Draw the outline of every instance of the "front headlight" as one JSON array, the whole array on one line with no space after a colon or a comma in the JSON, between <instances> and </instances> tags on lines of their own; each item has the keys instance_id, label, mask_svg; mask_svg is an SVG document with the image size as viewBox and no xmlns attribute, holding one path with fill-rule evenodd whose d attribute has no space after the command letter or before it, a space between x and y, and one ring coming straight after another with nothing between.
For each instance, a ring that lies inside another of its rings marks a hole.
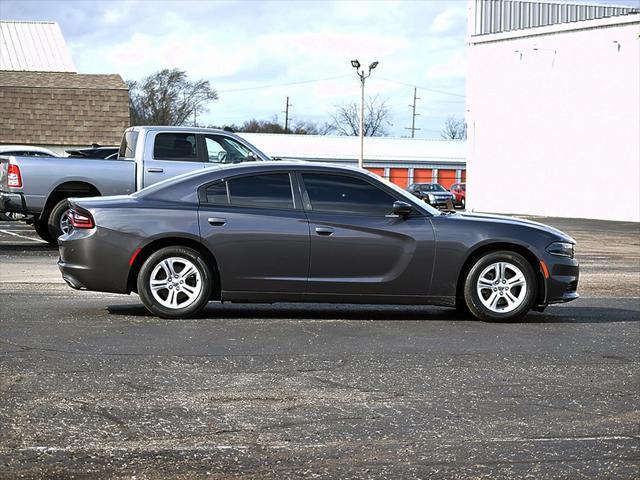
<instances>
[{"instance_id":1,"label":"front headlight","mask_svg":"<svg viewBox=\"0 0 640 480\"><path fill-rule=\"evenodd\" d=\"M574 258L575 252L575 245L571 243L567 242L552 242L546 249L547 252L553 255L563 256L571 258Z\"/></svg>"},{"instance_id":2,"label":"front headlight","mask_svg":"<svg viewBox=\"0 0 640 480\"><path fill-rule=\"evenodd\" d=\"M435 201L435 196L433 194L429 193L428 196L429 201L431 202Z\"/></svg>"}]
</instances>

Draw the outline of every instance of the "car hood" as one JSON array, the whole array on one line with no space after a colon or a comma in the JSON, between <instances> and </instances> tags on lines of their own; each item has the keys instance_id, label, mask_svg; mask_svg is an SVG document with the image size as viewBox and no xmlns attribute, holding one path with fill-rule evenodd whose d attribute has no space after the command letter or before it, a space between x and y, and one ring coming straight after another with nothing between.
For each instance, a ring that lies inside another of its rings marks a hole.
<instances>
[{"instance_id":1,"label":"car hood","mask_svg":"<svg viewBox=\"0 0 640 480\"><path fill-rule=\"evenodd\" d=\"M419 191L420 194L425 195L431 194L437 196L451 196L454 195L450 192L443 192L423 191Z\"/></svg>"},{"instance_id":2,"label":"car hood","mask_svg":"<svg viewBox=\"0 0 640 480\"><path fill-rule=\"evenodd\" d=\"M501 215L476 213L465 212L463 213L457 213L454 215L469 219L483 221L490 221L514 225L526 226L541 231L552 234L558 237L560 241L565 241L576 244L576 242L573 238L562 231L548 225L530 220Z\"/></svg>"}]
</instances>

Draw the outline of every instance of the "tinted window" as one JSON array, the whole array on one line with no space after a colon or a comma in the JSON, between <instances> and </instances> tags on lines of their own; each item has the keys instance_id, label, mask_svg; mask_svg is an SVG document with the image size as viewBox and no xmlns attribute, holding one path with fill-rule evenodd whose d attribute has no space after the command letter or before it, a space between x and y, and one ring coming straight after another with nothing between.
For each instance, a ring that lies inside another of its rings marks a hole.
<instances>
[{"instance_id":1,"label":"tinted window","mask_svg":"<svg viewBox=\"0 0 640 480\"><path fill-rule=\"evenodd\" d=\"M294 205L290 180L288 172L280 174L268 174L249 176L228 180L229 199L232 205L236 206L287 209L294 208Z\"/></svg>"},{"instance_id":2,"label":"tinted window","mask_svg":"<svg viewBox=\"0 0 640 480\"><path fill-rule=\"evenodd\" d=\"M227 183L223 181L209 186L205 189L207 203L215 204L220 205L226 205L229 203L228 200Z\"/></svg>"},{"instance_id":3,"label":"tinted window","mask_svg":"<svg viewBox=\"0 0 640 480\"><path fill-rule=\"evenodd\" d=\"M119 151L118 156L124 158L134 158L138 135L138 131L129 131L124 134Z\"/></svg>"},{"instance_id":4,"label":"tinted window","mask_svg":"<svg viewBox=\"0 0 640 480\"><path fill-rule=\"evenodd\" d=\"M213 163L238 163L255 159L252 155L251 151L243 145L229 137L208 135L205 138L205 143L207 150L207 161Z\"/></svg>"},{"instance_id":5,"label":"tinted window","mask_svg":"<svg viewBox=\"0 0 640 480\"><path fill-rule=\"evenodd\" d=\"M196 138L194 134L186 133L161 133L156 135L154 145L154 158L164 160L197 161L196 148Z\"/></svg>"},{"instance_id":6,"label":"tinted window","mask_svg":"<svg viewBox=\"0 0 640 480\"><path fill-rule=\"evenodd\" d=\"M382 216L391 212L395 198L381 189L363 180L349 176L326 174L318 174L304 173L303 178L309 197L312 209L318 211Z\"/></svg>"}]
</instances>

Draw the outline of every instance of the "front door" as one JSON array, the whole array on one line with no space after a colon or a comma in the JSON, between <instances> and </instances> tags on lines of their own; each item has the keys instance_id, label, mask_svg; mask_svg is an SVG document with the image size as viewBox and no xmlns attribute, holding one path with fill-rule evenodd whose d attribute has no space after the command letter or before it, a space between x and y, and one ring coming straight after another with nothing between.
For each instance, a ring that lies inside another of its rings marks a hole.
<instances>
[{"instance_id":1,"label":"front door","mask_svg":"<svg viewBox=\"0 0 640 480\"><path fill-rule=\"evenodd\" d=\"M433 228L427 216L420 212L405 218L387 216L398 199L392 190L370 179L357 175L303 172L301 176L306 193L304 201L309 221L311 241L311 256L309 276L309 294L388 296L390 302L393 296L427 296L434 261L435 243Z\"/></svg>"},{"instance_id":2,"label":"front door","mask_svg":"<svg viewBox=\"0 0 640 480\"><path fill-rule=\"evenodd\" d=\"M197 141L197 137L195 133L171 132L157 133L153 140L153 151L151 155L145 156L143 176L143 188L166 179L195 170L204 168L204 163L199 160Z\"/></svg>"},{"instance_id":3,"label":"front door","mask_svg":"<svg viewBox=\"0 0 640 480\"><path fill-rule=\"evenodd\" d=\"M277 172L236 176L215 182L206 187L199 213L199 223L202 240L216 258L222 281L223 296L245 292L245 300L252 297L246 292L303 294L306 290L309 265L309 232L308 223L298 195L294 198L290 174L286 172Z\"/></svg>"}]
</instances>

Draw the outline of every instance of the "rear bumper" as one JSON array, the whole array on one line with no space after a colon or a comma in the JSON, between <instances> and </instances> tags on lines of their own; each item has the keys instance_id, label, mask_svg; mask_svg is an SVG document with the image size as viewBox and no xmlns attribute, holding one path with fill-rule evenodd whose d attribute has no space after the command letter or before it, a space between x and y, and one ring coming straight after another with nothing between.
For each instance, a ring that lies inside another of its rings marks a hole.
<instances>
[{"instance_id":1,"label":"rear bumper","mask_svg":"<svg viewBox=\"0 0 640 480\"><path fill-rule=\"evenodd\" d=\"M10 212L15 213L28 214L26 203L25 199L23 194L18 192L12 192L0 191L0 212Z\"/></svg>"},{"instance_id":2,"label":"rear bumper","mask_svg":"<svg viewBox=\"0 0 640 480\"><path fill-rule=\"evenodd\" d=\"M71 234L61 236L58 240L60 255L58 266L66 283L73 289L98 291L114 293L128 293L128 276L130 268L128 264L129 257L128 240L125 236L110 235L108 231L99 227L88 230L74 230Z\"/></svg>"}]
</instances>

